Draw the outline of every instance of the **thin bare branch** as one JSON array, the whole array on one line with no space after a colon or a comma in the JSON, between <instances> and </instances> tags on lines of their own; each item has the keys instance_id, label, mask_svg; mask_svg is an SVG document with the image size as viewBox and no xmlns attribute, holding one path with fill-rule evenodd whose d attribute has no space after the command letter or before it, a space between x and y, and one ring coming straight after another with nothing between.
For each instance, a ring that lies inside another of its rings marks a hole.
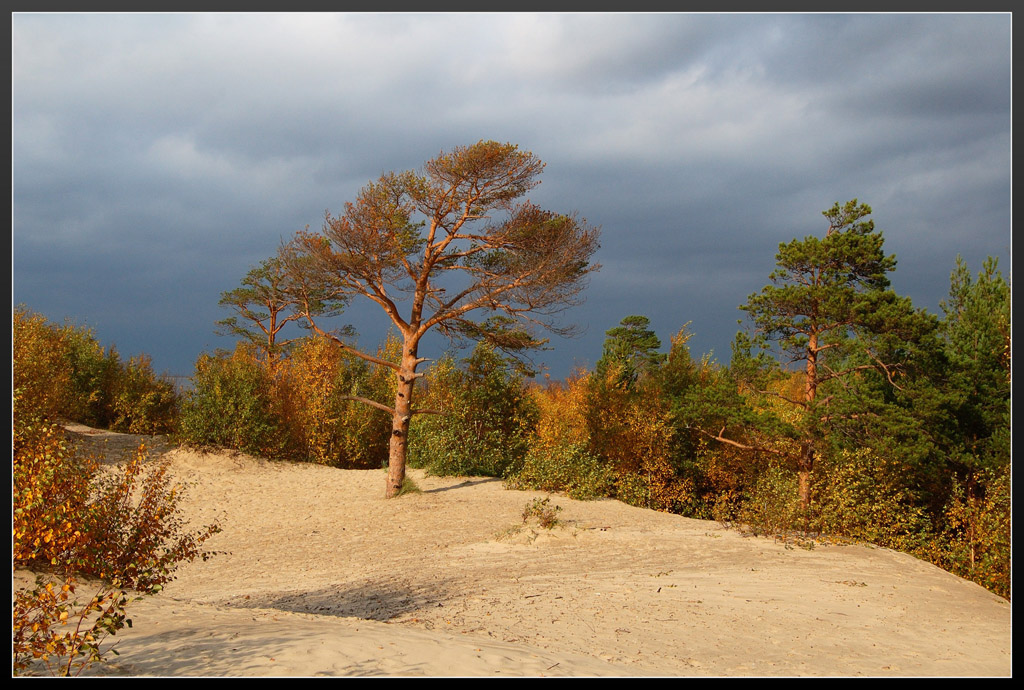
<instances>
[{"instance_id":1,"label":"thin bare branch","mask_svg":"<svg viewBox=\"0 0 1024 690\"><path fill-rule=\"evenodd\" d=\"M383 366L398 371L400 370L400 365L363 352L353 347L342 339L329 332L324 331L317 325L313 319L307 317L310 328L319 335L328 339L340 346L345 351L366 361Z\"/></svg>"},{"instance_id":2,"label":"thin bare branch","mask_svg":"<svg viewBox=\"0 0 1024 690\"><path fill-rule=\"evenodd\" d=\"M388 406L366 398L359 396L344 395L339 397L340 399L357 401L393 415L395 414L394 408Z\"/></svg>"},{"instance_id":3,"label":"thin bare branch","mask_svg":"<svg viewBox=\"0 0 1024 690\"><path fill-rule=\"evenodd\" d=\"M700 433L722 443L744 450L759 452L764 452L777 455L786 455L781 451L761 446L754 446L735 441L724 436L725 428L724 426L717 434L709 432L699 427L691 427Z\"/></svg>"}]
</instances>

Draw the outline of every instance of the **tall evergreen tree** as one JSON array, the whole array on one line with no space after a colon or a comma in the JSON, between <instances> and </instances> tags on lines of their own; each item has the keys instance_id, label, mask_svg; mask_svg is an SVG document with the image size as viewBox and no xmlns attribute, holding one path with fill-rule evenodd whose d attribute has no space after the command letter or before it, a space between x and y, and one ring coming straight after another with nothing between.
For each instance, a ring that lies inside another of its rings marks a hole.
<instances>
[{"instance_id":1,"label":"tall evergreen tree","mask_svg":"<svg viewBox=\"0 0 1024 690\"><path fill-rule=\"evenodd\" d=\"M855 199L822 212L829 223L825 237L810 236L782 244L776 257L778 269L770 275L771 284L749 298L740 308L748 313L754 328L753 336L739 335L732 367L746 387L781 399L796 413L796 421L782 424L799 441L795 461L798 470L800 499L805 509L810 505L810 482L816 456L824 450L824 439L834 423L851 415L872 415L872 410L857 410L838 402L848 401L866 380L891 390L899 390L906 374L911 350L907 344L921 340L936 328L935 318L913 308L909 299L898 296L889 287L888 273L895 269L896 258L883 252L883 237L868 218L871 208ZM765 352L774 352L786 365L799 364L804 376L801 394L792 397L764 385ZM744 447L720 431L708 435Z\"/></svg>"},{"instance_id":2,"label":"tall evergreen tree","mask_svg":"<svg viewBox=\"0 0 1024 690\"><path fill-rule=\"evenodd\" d=\"M949 299L940 304L945 316L942 325L942 335L951 373L951 387L958 395L955 415L959 436L963 439L966 464L997 467L1009 463L1010 393L1010 327L1011 289L998 270L996 258L988 257L975 281L963 260L959 255L952 275Z\"/></svg>"},{"instance_id":3,"label":"tall evergreen tree","mask_svg":"<svg viewBox=\"0 0 1024 690\"><path fill-rule=\"evenodd\" d=\"M968 495L974 495L976 480L990 470L998 471L1010 463L1010 365L1009 354L1010 288L999 273L994 260L988 259L975 280L960 257L952 274L949 298L940 304L946 316L940 323L931 318L902 319L902 329L877 327L870 335L883 360L900 357L902 375L894 385L878 373L860 376L856 385L836 390L830 410L834 441L848 445L857 443L886 449L888 456L901 458L905 484L936 517L948 501L955 482L964 481ZM869 314L882 327L898 322L882 307ZM847 358L853 362L857 350L848 347Z\"/></svg>"}]
</instances>

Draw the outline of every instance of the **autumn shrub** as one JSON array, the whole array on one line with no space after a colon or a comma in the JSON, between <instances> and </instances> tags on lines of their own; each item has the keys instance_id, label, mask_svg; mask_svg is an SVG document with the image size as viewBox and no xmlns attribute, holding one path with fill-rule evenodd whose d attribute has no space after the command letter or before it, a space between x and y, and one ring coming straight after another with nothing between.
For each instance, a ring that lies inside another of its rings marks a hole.
<instances>
[{"instance_id":1,"label":"autumn shrub","mask_svg":"<svg viewBox=\"0 0 1024 690\"><path fill-rule=\"evenodd\" d=\"M200 558L205 561L213 553L201 551L203 543L221 530L218 525L212 525L191 531L179 509L185 487L171 482L169 461L147 462L148 453L144 445L140 445L131 458L113 473L97 475L92 482L93 496L86 525L89 529L89 536L76 551L72 564L76 572L101 579L118 581L130 589L147 594L157 593L171 579L178 564Z\"/></svg>"},{"instance_id":2,"label":"autumn shrub","mask_svg":"<svg viewBox=\"0 0 1024 690\"><path fill-rule=\"evenodd\" d=\"M907 470L897 460L884 458L870 449L863 448L856 450L844 450L830 457L820 458L814 471L815 480L808 526L812 531L832 536L841 536L900 550L911 552L920 547L929 530L927 517L906 485Z\"/></svg>"},{"instance_id":3,"label":"autumn shrub","mask_svg":"<svg viewBox=\"0 0 1024 690\"><path fill-rule=\"evenodd\" d=\"M44 316L31 312L23 307L13 309L12 324L12 388L20 393L14 401L15 405L14 412L19 413L19 406L45 416L54 417L62 415L70 408L73 397L72 371L67 362L67 346Z\"/></svg>"},{"instance_id":4,"label":"autumn shrub","mask_svg":"<svg viewBox=\"0 0 1024 690\"><path fill-rule=\"evenodd\" d=\"M634 436L630 431L630 410L635 399L634 391L617 382L620 376L619 366L609 365L602 374L595 372L586 378L582 385L583 393L583 405L586 410L585 420L589 447L598 455L607 458L615 468L617 475L627 472L638 464L639 458L629 446Z\"/></svg>"},{"instance_id":5,"label":"autumn shrub","mask_svg":"<svg viewBox=\"0 0 1024 690\"><path fill-rule=\"evenodd\" d=\"M632 505L666 511L681 511L684 505L693 502L693 482L679 475L674 456L674 430L669 403L654 377L641 377L628 386L622 384L618 368L613 365L608 367L603 375L594 374L587 380L585 402L588 411L589 444L590 452L603 459L614 477L614 497Z\"/></svg>"},{"instance_id":6,"label":"autumn shrub","mask_svg":"<svg viewBox=\"0 0 1024 690\"><path fill-rule=\"evenodd\" d=\"M582 446L589 446L591 433L589 419L587 380L588 375L584 370L578 370L564 382L549 382L543 386L535 385L530 390L532 399L538 411L538 417L531 447L541 450L561 447Z\"/></svg>"},{"instance_id":7,"label":"autumn shrub","mask_svg":"<svg viewBox=\"0 0 1024 690\"><path fill-rule=\"evenodd\" d=\"M614 451L609 448L607 455L618 475L618 497L629 504L670 512L680 512L685 504L692 502L693 483L679 476L672 454L672 427L662 401L655 392L651 395L642 395L634 398L623 412L624 420Z\"/></svg>"},{"instance_id":8,"label":"autumn shrub","mask_svg":"<svg viewBox=\"0 0 1024 690\"><path fill-rule=\"evenodd\" d=\"M32 476L32 457L57 455L74 466L74 454L68 456L66 446L52 446L52 439L45 435L43 443L31 449L22 448L22 463L16 456L15 494L22 504L32 500L22 484L32 486L43 498L43 510L16 510L14 565L42 571L33 587L15 590L13 608L13 667L15 674L38 671L40 665L50 674L71 675L104 658L111 649L100 647L105 639L131 623L125 611L131 600L128 590L150 595L160 591L180 563L214 555L200 550L203 543L220 529L216 524L189 533L177 508L182 494L169 484L167 463L144 469L145 450L141 447L132 461L108 476L79 472L75 478L55 473L47 477ZM73 597L78 586L93 592L83 601ZM47 497L60 503L46 504Z\"/></svg>"},{"instance_id":9,"label":"autumn shrub","mask_svg":"<svg viewBox=\"0 0 1024 690\"><path fill-rule=\"evenodd\" d=\"M290 357L283 362L275 390L282 419L287 432L289 457L341 468L369 469L381 466L387 457L391 419L380 410L352 398L362 397L386 404L393 395L393 372L384 366L372 364L345 352L334 343L322 337L311 337L305 339L294 348ZM379 349L376 356L389 361L398 357L399 342L391 335Z\"/></svg>"},{"instance_id":10,"label":"autumn shrub","mask_svg":"<svg viewBox=\"0 0 1024 690\"><path fill-rule=\"evenodd\" d=\"M714 494L705 499L704 506L710 519L716 520L725 526L730 527L739 519L744 497L735 490L729 489Z\"/></svg>"},{"instance_id":11,"label":"autumn shrub","mask_svg":"<svg viewBox=\"0 0 1024 690\"><path fill-rule=\"evenodd\" d=\"M74 598L76 588L84 586L71 575L56 579L39 575L32 588L21 588L13 592L12 672L16 676L44 672L51 675L66 676L78 675L93 663L103 661L108 653L118 654L114 647L102 647L104 642L126 626L133 627L126 610L131 598L123 589L103 583L90 589L95 593L85 600Z\"/></svg>"},{"instance_id":12,"label":"autumn shrub","mask_svg":"<svg viewBox=\"0 0 1024 690\"><path fill-rule=\"evenodd\" d=\"M695 448L693 455L675 459L682 479L688 482L692 492L690 501L678 504L679 513L693 518L716 520L723 523L731 523L736 521L744 493L757 479L758 471L763 469L751 460L749 453L740 452L730 447L711 447L705 440L701 439L692 444Z\"/></svg>"},{"instance_id":13,"label":"autumn shrub","mask_svg":"<svg viewBox=\"0 0 1024 690\"><path fill-rule=\"evenodd\" d=\"M944 512L942 529L928 544L919 549L918 554L950 572L978 583L1000 596L1011 598L1012 539L1011 520L1012 505L1010 465L998 470L988 470L969 481L956 481L952 494Z\"/></svg>"},{"instance_id":14,"label":"autumn shrub","mask_svg":"<svg viewBox=\"0 0 1024 690\"><path fill-rule=\"evenodd\" d=\"M351 403L340 398L339 391L351 388L352 369L346 365L339 348L325 338L316 337L307 339L297 346L282 368L282 375L276 392L289 402L281 407L294 451L302 459L325 465L339 465L347 455L345 418Z\"/></svg>"},{"instance_id":15,"label":"autumn shrub","mask_svg":"<svg viewBox=\"0 0 1024 690\"><path fill-rule=\"evenodd\" d=\"M181 496L180 488L170 486L167 464L144 466L146 455L143 446L128 464L103 472L94 458L82 456L69 441L64 430L19 400L19 391L15 391L12 437L12 561L14 568L28 568L41 573L34 587L15 590L13 598L13 669L16 674L41 671L67 675L105 657L100 642L130 623L124 611L129 601L126 589L149 594L160 590L180 563L210 556L199 547L220 528L215 525L189 532L177 510ZM83 601L73 597L82 577L92 578L94 594Z\"/></svg>"},{"instance_id":16,"label":"autumn shrub","mask_svg":"<svg viewBox=\"0 0 1024 690\"><path fill-rule=\"evenodd\" d=\"M191 389L182 399L178 430L176 437L181 444L200 448L211 447L230 448L255 455L278 457L284 448L285 440L280 418L275 409L274 384L268 370L257 358L251 345L240 341L234 351L200 355L196 364Z\"/></svg>"},{"instance_id":17,"label":"autumn shrub","mask_svg":"<svg viewBox=\"0 0 1024 690\"><path fill-rule=\"evenodd\" d=\"M798 521L802 514L797 489L798 481L794 472L774 466L768 468L746 492L740 505L736 520L756 535L776 535L785 533L800 526Z\"/></svg>"},{"instance_id":18,"label":"autumn shrub","mask_svg":"<svg viewBox=\"0 0 1024 690\"><path fill-rule=\"evenodd\" d=\"M502 476L510 469L521 464L527 453L538 413L522 377L488 344L480 343L459 369L450 357L441 360L431 368L426 381L427 395L422 398L424 406L440 414L420 414L415 417L410 434L410 464L436 475L469 475Z\"/></svg>"},{"instance_id":19,"label":"autumn shrub","mask_svg":"<svg viewBox=\"0 0 1024 690\"><path fill-rule=\"evenodd\" d=\"M270 458L313 462L335 467L364 469L380 467L387 457L391 419L381 411L354 398L363 398L386 404L394 402L394 371L382 365L369 364L325 338L317 336L301 339L286 358L261 359L251 343L239 341L234 351L200 355L190 389L180 404L177 441L195 447L224 447ZM377 357L388 362L398 358L399 341L391 335L378 349Z\"/></svg>"},{"instance_id":20,"label":"autumn shrub","mask_svg":"<svg viewBox=\"0 0 1024 690\"><path fill-rule=\"evenodd\" d=\"M549 496L545 498L536 498L526 504L522 513L523 524L527 523L532 519L537 520L539 526L545 529L552 529L561 523L557 516L562 510L561 506L551 504Z\"/></svg>"},{"instance_id":21,"label":"autumn shrub","mask_svg":"<svg viewBox=\"0 0 1024 690\"><path fill-rule=\"evenodd\" d=\"M765 467L752 459L751 454L729 446L713 446L700 439L696 444L696 452L689 462L683 464L682 475L693 483L693 501L682 506L681 514L696 518L715 520L727 526L739 523L743 504Z\"/></svg>"},{"instance_id":22,"label":"autumn shrub","mask_svg":"<svg viewBox=\"0 0 1024 690\"><path fill-rule=\"evenodd\" d=\"M105 428L111 419L111 387L117 375L119 362L116 351L103 349L90 329L67 323L61 326L48 322L46 317L19 306L13 311L12 362L15 388L21 388L23 393L21 402L50 418L63 418Z\"/></svg>"},{"instance_id":23,"label":"autumn shrub","mask_svg":"<svg viewBox=\"0 0 1024 690\"><path fill-rule=\"evenodd\" d=\"M170 434L176 429L178 397L172 382L154 375L150 359L146 354L130 359L120 367L113 386L112 405L113 418L109 426L111 430L135 434Z\"/></svg>"},{"instance_id":24,"label":"autumn shrub","mask_svg":"<svg viewBox=\"0 0 1024 690\"><path fill-rule=\"evenodd\" d=\"M173 429L177 413L177 398L173 384L154 375L150 359L144 354L123 363L114 347L103 348L91 329L67 323L61 326L49 323L43 316L18 306L13 312L12 353L13 387L22 391L19 403L51 419L62 418L96 427L144 434L167 433Z\"/></svg>"},{"instance_id":25,"label":"autumn shrub","mask_svg":"<svg viewBox=\"0 0 1024 690\"><path fill-rule=\"evenodd\" d=\"M96 462L73 451L62 428L23 408L17 390L14 397L14 407L18 412L14 419L12 457L12 556L15 564L32 564L55 565L71 562L86 536L92 487L91 480L96 471Z\"/></svg>"}]
</instances>

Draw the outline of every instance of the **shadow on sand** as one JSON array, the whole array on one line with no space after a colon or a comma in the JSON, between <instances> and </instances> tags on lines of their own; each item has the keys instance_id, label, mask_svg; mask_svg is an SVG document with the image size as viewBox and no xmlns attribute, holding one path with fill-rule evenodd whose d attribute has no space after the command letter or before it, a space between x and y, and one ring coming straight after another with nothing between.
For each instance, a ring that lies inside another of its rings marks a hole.
<instances>
[{"instance_id":1,"label":"shadow on sand","mask_svg":"<svg viewBox=\"0 0 1024 690\"><path fill-rule=\"evenodd\" d=\"M467 480L455 485L444 487L440 487L422 491L424 494L439 493L457 489L470 487L493 482L500 482L501 478L491 477L486 477L475 480Z\"/></svg>"},{"instance_id":2,"label":"shadow on sand","mask_svg":"<svg viewBox=\"0 0 1024 690\"><path fill-rule=\"evenodd\" d=\"M443 602L449 598L449 591L443 582L413 584L408 582L368 582L360 586L346 587L341 584L312 591L276 592L252 597L248 599L237 598L222 603L233 608L260 608L327 616L350 617L379 621L387 621L399 616L428 608L443 607Z\"/></svg>"}]
</instances>

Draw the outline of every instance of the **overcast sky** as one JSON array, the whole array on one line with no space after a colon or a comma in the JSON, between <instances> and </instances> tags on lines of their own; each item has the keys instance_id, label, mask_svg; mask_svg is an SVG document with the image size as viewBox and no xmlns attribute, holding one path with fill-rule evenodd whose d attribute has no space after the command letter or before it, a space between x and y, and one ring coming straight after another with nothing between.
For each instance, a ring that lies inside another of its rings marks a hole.
<instances>
[{"instance_id":1,"label":"overcast sky","mask_svg":"<svg viewBox=\"0 0 1024 690\"><path fill-rule=\"evenodd\" d=\"M987 255L998 257L1004 277L1010 274L1010 14L295 14L16 14L12 16L13 300L58 322L70 317L126 356L149 353L157 372L189 375L199 353L234 344L214 332L214 322L229 315L217 300L299 228L321 228L325 209L338 214L364 185L386 171L416 169L441 151L487 139L515 143L548 163L531 201L555 211L576 211L603 230L596 261L603 265L586 290L586 303L563 316L587 330L575 340L552 339L554 349L538 357L556 378L599 359L605 331L630 314L646 314L665 346L684 323L691 322L691 351L728 362L742 302L767 284L780 243L826 231L822 210L855 197L868 205L898 265L891 278L895 290L938 315L958 253L976 274ZM362 344L373 348L388 330L382 311L354 306L337 322L356 324ZM446 345L435 338L420 353L437 357Z\"/></svg>"}]
</instances>

